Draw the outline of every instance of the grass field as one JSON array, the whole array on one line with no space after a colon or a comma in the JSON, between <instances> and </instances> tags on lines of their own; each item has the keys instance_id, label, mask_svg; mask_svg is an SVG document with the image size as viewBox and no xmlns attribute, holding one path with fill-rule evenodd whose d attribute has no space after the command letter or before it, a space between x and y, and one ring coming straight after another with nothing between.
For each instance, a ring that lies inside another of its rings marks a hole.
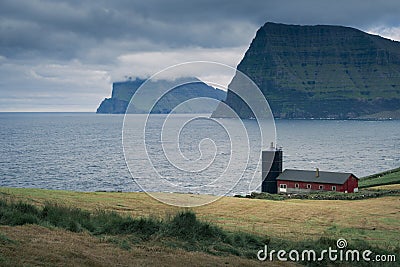
<instances>
[{"instance_id":1,"label":"grass field","mask_svg":"<svg viewBox=\"0 0 400 267\"><path fill-rule=\"evenodd\" d=\"M181 249L177 249L158 246L141 245L133 246L129 249L122 248L110 241L111 237L107 237L100 239L86 233L76 233L60 229L50 229L42 226L34 225L26 225L22 226L0 226L0 266L257 266L262 264L255 260L241 258L237 256L217 256L202 252L188 251ZM271 266L289 266L289 264L273 263Z\"/></svg>"},{"instance_id":2,"label":"grass field","mask_svg":"<svg viewBox=\"0 0 400 267\"><path fill-rule=\"evenodd\" d=\"M376 174L360 179L359 183L359 187L361 188L365 188L379 186L383 185L400 184L400 168L396 168L398 169L395 169Z\"/></svg>"},{"instance_id":3,"label":"grass field","mask_svg":"<svg viewBox=\"0 0 400 267\"><path fill-rule=\"evenodd\" d=\"M396 196L349 201L345 200L292 200L278 201L225 197L211 204L192 209L200 219L213 223L227 230L234 231L242 231L275 238L282 238L296 241L308 239L316 239L326 236L334 238L345 236L348 241L364 240L370 244L378 247L392 249L400 247L400 197ZM17 200L27 201L36 205L43 205L47 202L56 203L73 207L78 207L89 211L102 210L114 211L136 217L140 216L162 218L175 213L183 209L163 204L153 199L144 193L108 193L104 192L86 193L32 189L0 188L0 194L4 198L11 198ZM182 197L177 193L175 197Z\"/></svg>"},{"instance_id":4,"label":"grass field","mask_svg":"<svg viewBox=\"0 0 400 267\"><path fill-rule=\"evenodd\" d=\"M400 199L398 195L358 200L319 200L299 199L273 200L224 197L208 205L189 209L170 206L159 202L144 193L91 192L87 193L67 191L11 188L0 188L0 200L10 203L28 203L41 210L49 205L60 205L69 209L79 208L86 214L96 214L100 212L115 212L123 217L142 218L151 218L165 225L165 218L171 218L179 212L193 212L201 221L231 233L234 241L238 237L243 246L247 246L242 239L248 233L258 240L271 240L271 245L280 246L302 245L311 246L322 246L321 242L344 238L354 247L361 246L400 254ZM69 266L108 266L112 265L133 266L227 266L254 266L262 264L254 259L259 244L253 245L254 258L244 257L235 252L234 245L216 241L212 244L207 241L194 243L154 233L151 239L138 242L132 236L115 232L93 235L93 231L85 230L81 232L73 227L71 232L68 225L62 227L43 221L39 225L33 224L18 226L0 225L0 266L64 265ZM364 185L370 189L399 189L398 177L400 172L398 170L370 177L365 180ZM167 196L178 200L190 198L195 201L213 199L213 196L199 195L165 194L159 193L160 198ZM294 265L294 263L273 262L271 266ZM213 248L220 252L227 252L218 255L212 252ZM6 216L0 212L0 223Z\"/></svg>"},{"instance_id":5,"label":"grass field","mask_svg":"<svg viewBox=\"0 0 400 267\"><path fill-rule=\"evenodd\" d=\"M390 184L388 185L383 185L373 186L369 187L369 189L374 190L383 190L381 189L388 190L400 190L400 184Z\"/></svg>"}]
</instances>

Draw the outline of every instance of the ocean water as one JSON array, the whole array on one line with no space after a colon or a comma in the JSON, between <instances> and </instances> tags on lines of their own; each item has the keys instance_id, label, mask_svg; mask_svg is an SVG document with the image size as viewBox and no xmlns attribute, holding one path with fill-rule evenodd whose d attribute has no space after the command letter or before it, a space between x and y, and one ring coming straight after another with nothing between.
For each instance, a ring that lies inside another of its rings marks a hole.
<instances>
[{"instance_id":1,"label":"ocean water","mask_svg":"<svg viewBox=\"0 0 400 267\"><path fill-rule=\"evenodd\" d=\"M245 121L249 141L242 139L234 144L229 143L230 138L236 134L234 130L228 133L214 122L204 119L192 121L195 127L183 127L179 133L167 130L160 136L160 127L166 116L155 117L155 122L146 133L139 127L135 130L135 120L141 120L143 115L132 115L130 131L126 132L125 148L122 144L123 115L103 115L88 113L0 113L0 186L56 189L86 191L140 191L144 189L154 191L175 191L162 184L159 179L187 188L187 192L219 194L219 187L230 187L229 194L244 194L256 188L261 181L261 174L257 158L254 153L233 164L230 160L232 155L246 155L247 150L258 151L257 122L250 120ZM317 167L321 170L351 172L360 177L398 167L400 162L400 121L347 121L325 120L275 120L278 145L283 148L284 158L284 168L311 169ZM219 174L240 175L240 180L214 180ZM179 124L186 119L185 114L171 119L170 125ZM146 138L145 151L138 148L144 144L136 135L140 133ZM178 139L180 146L178 151L174 144ZM127 165L124 155L124 148L127 155ZM234 185L224 185L233 181ZM197 173L201 169L201 176Z\"/></svg>"}]
</instances>

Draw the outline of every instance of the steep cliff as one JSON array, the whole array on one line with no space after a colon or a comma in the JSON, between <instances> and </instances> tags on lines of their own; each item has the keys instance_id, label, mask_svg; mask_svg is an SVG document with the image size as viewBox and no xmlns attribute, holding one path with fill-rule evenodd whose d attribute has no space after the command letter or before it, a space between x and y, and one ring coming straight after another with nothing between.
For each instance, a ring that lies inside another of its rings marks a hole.
<instances>
[{"instance_id":1,"label":"steep cliff","mask_svg":"<svg viewBox=\"0 0 400 267\"><path fill-rule=\"evenodd\" d=\"M129 112L132 113L144 113L154 104L156 104L152 110L152 113L168 113L178 105L188 100L201 97L212 98L218 100L225 100L226 96L226 92L212 87L195 78L181 78L180 82L184 85L172 88L174 83L166 80L150 81L146 89L154 90L152 92L144 93L136 107L130 107ZM112 97L104 99L98 108L96 113L121 114L126 112L130 100L137 90L146 80L136 79L122 82L117 82L113 83ZM204 101L191 102L180 106L179 113L207 113L215 109L217 105L217 102L202 100ZM171 88L172 90L163 96L159 102L154 98L156 90L161 90L164 88ZM192 81L189 83L185 83L185 81Z\"/></svg>"},{"instance_id":2,"label":"steep cliff","mask_svg":"<svg viewBox=\"0 0 400 267\"><path fill-rule=\"evenodd\" d=\"M275 117L282 118L335 118L339 119L358 118L388 118L398 115L400 110L400 43L348 27L319 25L315 26L304 26L267 23L259 29L244 57L237 68L251 78L258 86L268 101ZM228 90L226 102L244 118L250 118L252 114L247 106L234 94ZM223 108L218 108L213 114L214 117L224 117ZM235 76L229 85L235 87Z\"/></svg>"}]
</instances>

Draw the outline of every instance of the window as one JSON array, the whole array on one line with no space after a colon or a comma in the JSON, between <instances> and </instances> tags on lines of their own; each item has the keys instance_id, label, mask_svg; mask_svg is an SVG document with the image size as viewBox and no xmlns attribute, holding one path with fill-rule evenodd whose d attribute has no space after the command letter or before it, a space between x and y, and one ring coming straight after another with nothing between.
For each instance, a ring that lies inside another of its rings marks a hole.
<instances>
[{"instance_id":1,"label":"window","mask_svg":"<svg viewBox=\"0 0 400 267\"><path fill-rule=\"evenodd\" d=\"M319 190L323 190L323 185L319 185Z\"/></svg>"},{"instance_id":2,"label":"window","mask_svg":"<svg viewBox=\"0 0 400 267\"><path fill-rule=\"evenodd\" d=\"M299 188L299 184L297 183L295 183L295 188Z\"/></svg>"},{"instance_id":3,"label":"window","mask_svg":"<svg viewBox=\"0 0 400 267\"><path fill-rule=\"evenodd\" d=\"M311 189L311 184L307 184L307 189Z\"/></svg>"},{"instance_id":4,"label":"window","mask_svg":"<svg viewBox=\"0 0 400 267\"><path fill-rule=\"evenodd\" d=\"M332 191L336 191L336 186L332 186Z\"/></svg>"},{"instance_id":5,"label":"window","mask_svg":"<svg viewBox=\"0 0 400 267\"><path fill-rule=\"evenodd\" d=\"M280 184L280 188L286 189L287 187L287 185L285 184Z\"/></svg>"}]
</instances>

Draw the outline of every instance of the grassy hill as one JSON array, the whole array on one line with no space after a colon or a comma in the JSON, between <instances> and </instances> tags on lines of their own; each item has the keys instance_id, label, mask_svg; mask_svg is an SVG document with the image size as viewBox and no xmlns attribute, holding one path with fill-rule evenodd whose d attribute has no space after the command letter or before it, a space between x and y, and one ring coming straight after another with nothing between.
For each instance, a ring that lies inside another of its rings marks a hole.
<instances>
[{"instance_id":1,"label":"grassy hill","mask_svg":"<svg viewBox=\"0 0 400 267\"><path fill-rule=\"evenodd\" d=\"M396 169L391 170L372 175L361 179L359 183L359 187L362 188L367 188L386 185L391 185L400 184L400 168L396 168ZM389 187L394 189L394 186Z\"/></svg>"},{"instance_id":2,"label":"grassy hill","mask_svg":"<svg viewBox=\"0 0 400 267\"><path fill-rule=\"evenodd\" d=\"M4 226L0 226L0 266L11 260L17 265L24 262L35 265L41 260L50 265L59 264L73 257L72 265L106 265L113 262L125 265L151 265L155 264L172 265L216 266L225 264L251 266L259 264L254 258L258 248L267 242L271 247L289 249L306 247L320 249L329 245L334 246L337 238L345 238L351 247L366 248L383 253L400 253L400 238L399 197L395 196L353 201L341 200L290 200L278 201L225 197L209 205L188 210L169 206L156 201L144 193L116 193L96 192L88 193L32 189L0 188L0 197L2 201L0 221ZM35 218L34 225L14 226L6 218L13 218L16 211L29 214ZM175 232L178 228L180 234L188 229L204 229L193 235L190 231L181 237ZM188 216L190 224L181 214L195 214L195 218ZM24 251L21 257L15 257L18 251ZM191 197L200 198L208 197L203 195L194 195ZM175 198L185 197L176 193ZM112 227L104 228L105 222ZM196 224L199 228L190 228Z\"/></svg>"},{"instance_id":3,"label":"grassy hill","mask_svg":"<svg viewBox=\"0 0 400 267\"><path fill-rule=\"evenodd\" d=\"M268 101L275 117L284 118L335 118L339 119L358 118L368 118L372 119L387 118L399 118L400 94L400 42L390 40L349 27L325 25L306 26L278 24L268 22L259 29L244 57L237 68L251 78L258 86ZM226 101L229 106L236 110L241 117L247 118L253 116L242 100L229 90ZM229 88L240 88L239 79L233 78ZM224 117L222 108L213 113L215 117Z\"/></svg>"},{"instance_id":4,"label":"grassy hill","mask_svg":"<svg viewBox=\"0 0 400 267\"><path fill-rule=\"evenodd\" d=\"M182 249L150 244L132 245L122 237L105 236L100 238L84 233L78 233L56 228L50 228L31 224L22 226L0 226L0 266L261 266L260 262L253 260L239 257L234 255L224 256L218 256L203 252L189 251ZM289 264L283 264L273 263L269 266L289 266Z\"/></svg>"}]
</instances>

